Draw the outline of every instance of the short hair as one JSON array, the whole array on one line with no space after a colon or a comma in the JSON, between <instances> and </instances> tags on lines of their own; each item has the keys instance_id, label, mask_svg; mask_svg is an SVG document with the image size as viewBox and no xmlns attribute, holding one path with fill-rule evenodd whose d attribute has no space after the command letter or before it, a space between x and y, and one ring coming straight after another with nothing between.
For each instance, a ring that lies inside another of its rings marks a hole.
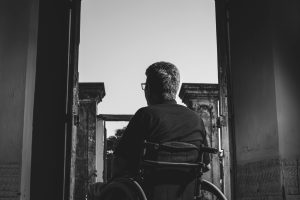
<instances>
[{"instance_id":1,"label":"short hair","mask_svg":"<svg viewBox=\"0 0 300 200\"><path fill-rule=\"evenodd\" d=\"M161 61L163 62L158 62L154 63L147 68L146 72L147 80L147 84L149 84L150 88L150 90L155 92L159 95L161 95L161 98L165 100L171 100L176 98L176 95L179 88L180 80L180 74L178 69L174 64L167 62L165 62Z\"/></svg>"}]
</instances>

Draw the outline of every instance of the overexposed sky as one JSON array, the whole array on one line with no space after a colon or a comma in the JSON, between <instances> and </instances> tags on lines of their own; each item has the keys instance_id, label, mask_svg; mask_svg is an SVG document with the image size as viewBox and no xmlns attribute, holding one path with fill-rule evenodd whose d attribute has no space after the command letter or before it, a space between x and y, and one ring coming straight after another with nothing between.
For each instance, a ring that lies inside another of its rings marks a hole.
<instances>
[{"instance_id":1,"label":"overexposed sky","mask_svg":"<svg viewBox=\"0 0 300 200\"><path fill-rule=\"evenodd\" d=\"M145 70L151 64L158 61L166 61L171 62L179 68L181 75L181 82L196 83L217 83L217 55L214 0L82 0L81 23L81 34L79 54L79 78L80 82L104 82L106 95L98 107L98 112L102 114L134 114L137 109L146 105L143 92L141 89L140 83L145 82ZM178 98L178 102L182 101Z\"/></svg>"}]
</instances>

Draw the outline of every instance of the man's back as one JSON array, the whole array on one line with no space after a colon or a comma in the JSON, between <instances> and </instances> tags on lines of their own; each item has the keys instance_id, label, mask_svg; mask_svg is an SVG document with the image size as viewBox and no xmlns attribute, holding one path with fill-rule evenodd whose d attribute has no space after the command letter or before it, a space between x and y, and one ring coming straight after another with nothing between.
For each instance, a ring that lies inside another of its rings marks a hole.
<instances>
[{"instance_id":1,"label":"man's back","mask_svg":"<svg viewBox=\"0 0 300 200\"><path fill-rule=\"evenodd\" d=\"M198 114L184 106L178 104L174 101L166 101L162 103L142 108L142 112L149 116L149 120L147 124L145 124L146 132L145 138L149 141L163 143L161 142L174 141L191 142L202 141L205 136L205 131L204 126L201 119Z\"/></svg>"},{"instance_id":2,"label":"man's back","mask_svg":"<svg viewBox=\"0 0 300 200\"><path fill-rule=\"evenodd\" d=\"M115 155L123 157L129 161L130 165L128 170L134 175L137 171L140 157L142 150L144 140L156 143L162 143L172 141L188 142L200 146L200 144L207 144L206 139L206 134L203 122L197 113L181 105L179 105L173 100L150 106L139 109L130 122L116 150ZM155 171L148 171L145 175L145 183L144 188L151 198L149 199L178 199L187 199L193 195L193 174L187 174L176 171L162 172L153 170ZM192 162L197 160L198 154L186 156L173 156L165 157L166 161L171 161L176 162L180 161L185 162Z\"/></svg>"},{"instance_id":3,"label":"man's back","mask_svg":"<svg viewBox=\"0 0 300 200\"><path fill-rule=\"evenodd\" d=\"M118 146L115 151L115 155L124 157L133 163L138 164L138 160L140 157L144 141L155 142L160 143L170 141L178 141L191 143L197 145L203 144L207 145L205 128L202 120L198 114L191 110L181 105L178 105L175 100L163 102L160 104L153 105L139 109L130 121Z\"/></svg>"}]
</instances>

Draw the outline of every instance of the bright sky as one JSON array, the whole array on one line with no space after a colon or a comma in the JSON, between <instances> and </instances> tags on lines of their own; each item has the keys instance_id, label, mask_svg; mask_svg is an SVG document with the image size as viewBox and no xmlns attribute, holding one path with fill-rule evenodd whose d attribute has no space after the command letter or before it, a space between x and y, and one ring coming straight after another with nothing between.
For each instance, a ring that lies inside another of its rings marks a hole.
<instances>
[{"instance_id":1,"label":"bright sky","mask_svg":"<svg viewBox=\"0 0 300 200\"><path fill-rule=\"evenodd\" d=\"M81 33L79 57L79 82L104 82L106 95L98 106L98 114L134 114L138 108L146 106L146 102L144 98L144 94L141 88L141 83L145 81L145 70L151 64L158 61L167 61L173 63L179 68L181 75L181 82L194 83L217 83L217 55L214 0L82 0L81 27ZM107 123L107 129L114 129L109 127L111 123ZM118 124L119 129L125 126ZM182 102L178 98L177 102Z\"/></svg>"}]
</instances>

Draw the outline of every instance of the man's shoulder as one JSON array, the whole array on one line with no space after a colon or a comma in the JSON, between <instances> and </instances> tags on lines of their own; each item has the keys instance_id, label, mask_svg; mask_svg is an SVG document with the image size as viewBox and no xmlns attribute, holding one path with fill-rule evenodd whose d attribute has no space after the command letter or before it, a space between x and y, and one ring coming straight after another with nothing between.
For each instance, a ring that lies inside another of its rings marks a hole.
<instances>
[{"instance_id":1,"label":"man's shoulder","mask_svg":"<svg viewBox=\"0 0 300 200\"><path fill-rule=\"evenodd\" d=\"M149 108L148 107L150 106L147 106L139 108L136 112L136 114L140 114L149 112Z\"/></svg>"},{"instance_id":2,"label":"man's shoulder","mask_svg":"<svg viewBox=\"0 0 300 200\"><path fill-rule=\"evenodd\" d=\"M136 117L141 117L154 115L154 114L156 111L156 109L151 106L144 106L146 107L142 107L137 110L135 114Z\"/></svg>"},{"instance_id":3,"label":"man's shoulder","mask_svg":"<svg viewBox=\"0 0 300 200\"><path fill-rule=\"evenodd\" d=\"M134 115L134 117L139 118L149 115L151 115L151 109L148 108L148 106L144 107L142 107L138 109Z\"/></svg>"},{"instance_id":4,"label":"man's shoulder","mask_svg":"<svg viewBox=\"0 0 300 200\"><path fill-rule=\"evenodd\" d=\"M178 104L155 104L157 105L152 105L140 108L136 113L136 114L141 115L153 115L166 113L170 112L174 113L178 112L178 114L182 115L186 114L188 115L197 117L199 115L194 111L185 106Z\"/></svg>"}]
</instances>

